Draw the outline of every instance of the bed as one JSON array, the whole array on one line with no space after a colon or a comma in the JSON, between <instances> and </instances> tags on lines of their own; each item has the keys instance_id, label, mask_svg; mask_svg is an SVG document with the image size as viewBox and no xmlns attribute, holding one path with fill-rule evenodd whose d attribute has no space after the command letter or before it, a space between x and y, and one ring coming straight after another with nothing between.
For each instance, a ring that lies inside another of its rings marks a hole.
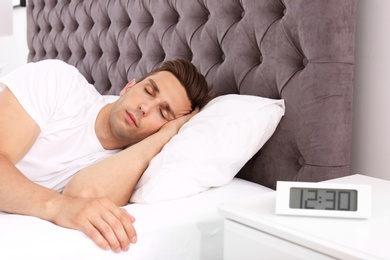
<instances>
[{"instance_id":1,"label":"bed","mask_svg":"<svg viewBox=\"0 0 390 260\"><path fill-rule=\"evenodd\" d=\"M81 232L61 228L47 222L30 217L0 213L0 259L20 259L36 257L40 259L58 259L75 257L89 259L223 259L223 218L217 214L217 204L246 196L273 191L278 180L291 181L321 181L349 175L352 126L352 101L354 62L356 0L221 0L205 1L163 0L149 1L143 0L103 1L83 0L29 0L27 8L29 63L47 59L59 59L75 66L100 93L107 95L117 95L123 86L133 78L139 78L165 61L179 58L191 61L213 86L213 94L219 97L231 95L253 96L283 101L283 114L269 138L235 171L232 179L222 185L210 185L200 192L187 196L148 203L134 201L123 207L137 218L136 227L140 240L127 252L118 254L102 251Z\"/></svg>"}]
</instances>

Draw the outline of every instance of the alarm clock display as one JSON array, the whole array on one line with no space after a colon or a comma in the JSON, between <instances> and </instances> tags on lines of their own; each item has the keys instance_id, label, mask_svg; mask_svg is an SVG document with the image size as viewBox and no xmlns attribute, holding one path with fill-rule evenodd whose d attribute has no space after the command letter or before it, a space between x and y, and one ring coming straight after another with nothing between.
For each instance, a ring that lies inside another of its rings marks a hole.
<instances>
[{"instance_id":1,"label":"alarm clock display","mask_svg":"<svg viewBox=\"0 0 390 260\"><path fill-rule=\"evenodd\" d=\"M304 188L290 188L290 197L289 204L290 208L301 209L307 209L330 210L334 210L357 211L357 190L333 189Z\"/></svg>"},{"instance_id":2,"label":"alarm clock display","mask_svg":"<svg viewBox=\"0 0 390 260\"><path fill-rule=\"evenodd\" d=\"M322 182L317 183L303 182L290 182L278 181L276 191L276 205L275 210L276 214L283 215L309 216L328 217L357 218L369 218L371 211L371 187L368 185L346 184L342 184Z\"/></svg>"}]
</instances>

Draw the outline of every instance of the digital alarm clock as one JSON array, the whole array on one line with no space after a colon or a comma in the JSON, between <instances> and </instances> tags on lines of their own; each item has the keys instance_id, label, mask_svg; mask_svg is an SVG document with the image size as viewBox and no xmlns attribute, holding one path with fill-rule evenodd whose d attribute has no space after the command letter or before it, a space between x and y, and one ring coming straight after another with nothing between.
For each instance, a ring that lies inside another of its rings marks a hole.
<instances>
[{"instance_id":1,"label":"digital alarm clock","mask_svg":"<svg viewBox=\"0 0 390 260\"><path fill-rule=\"evenodd\" d=\"M322 182L317 183L303 182L292 182L278 181L276 188L276 214L283 215L311 216L326 217L357 218L369 218L371 213L371 186L367 185L345 184L341 184Z\"/></svg>"}]
</instances>

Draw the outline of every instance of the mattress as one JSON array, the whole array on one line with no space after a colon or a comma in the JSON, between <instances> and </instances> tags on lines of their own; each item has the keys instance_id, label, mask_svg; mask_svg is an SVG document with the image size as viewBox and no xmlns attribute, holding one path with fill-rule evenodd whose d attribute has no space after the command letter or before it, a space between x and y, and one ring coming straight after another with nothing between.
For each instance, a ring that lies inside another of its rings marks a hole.
<instances>
[{"instance_id":1,"label":"mattress","mask_svg":"<svg viewBox=\"0 0 390 260\"><path fill-rule=\"evenodd\" d=\"M63 228L46 221L33 217L2 213L0 211L0 259L144 259L223 259L223 218L217 213L217 207L221 203L245 197L273 191L270 189L235 177L230 183L222 187L214 188L194 196L181 199L150 204L130 204L123 207L136 218L135 226L138 237L138 242L130 247L130 251L117 254L110 251L105 251L97 247L86 235L79 231Z\"/></svg>"}]
</instances>

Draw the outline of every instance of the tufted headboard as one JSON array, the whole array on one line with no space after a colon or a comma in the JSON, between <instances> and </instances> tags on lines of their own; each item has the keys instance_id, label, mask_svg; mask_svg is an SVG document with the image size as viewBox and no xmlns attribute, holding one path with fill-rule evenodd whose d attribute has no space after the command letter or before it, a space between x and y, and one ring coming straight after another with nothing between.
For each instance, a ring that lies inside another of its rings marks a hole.
<instances>
[{"instance_id":1,"label":"tufted headboard","mask_svg":"<svg viewBox=\"0 0 390 260\"><path fill-rule=\"evenodd\" d=\"M284 98L286 106L286 113L272 138L265 145L244 167L239 173L239 177L273 188L278 180L319 181L350 174L350 155L352 122L352 92L354 65L355 25L355 0L148 0L29 0L27 9L29 61L36 61L51 58L61 59L77 67L84 75L101 93L116 94L129 80L140 77L166 60L182 58L192 61L209 82L213 84L213 92L217 95L233 93L256 95L272 98Z\"/></svg>"}]
</instances>

